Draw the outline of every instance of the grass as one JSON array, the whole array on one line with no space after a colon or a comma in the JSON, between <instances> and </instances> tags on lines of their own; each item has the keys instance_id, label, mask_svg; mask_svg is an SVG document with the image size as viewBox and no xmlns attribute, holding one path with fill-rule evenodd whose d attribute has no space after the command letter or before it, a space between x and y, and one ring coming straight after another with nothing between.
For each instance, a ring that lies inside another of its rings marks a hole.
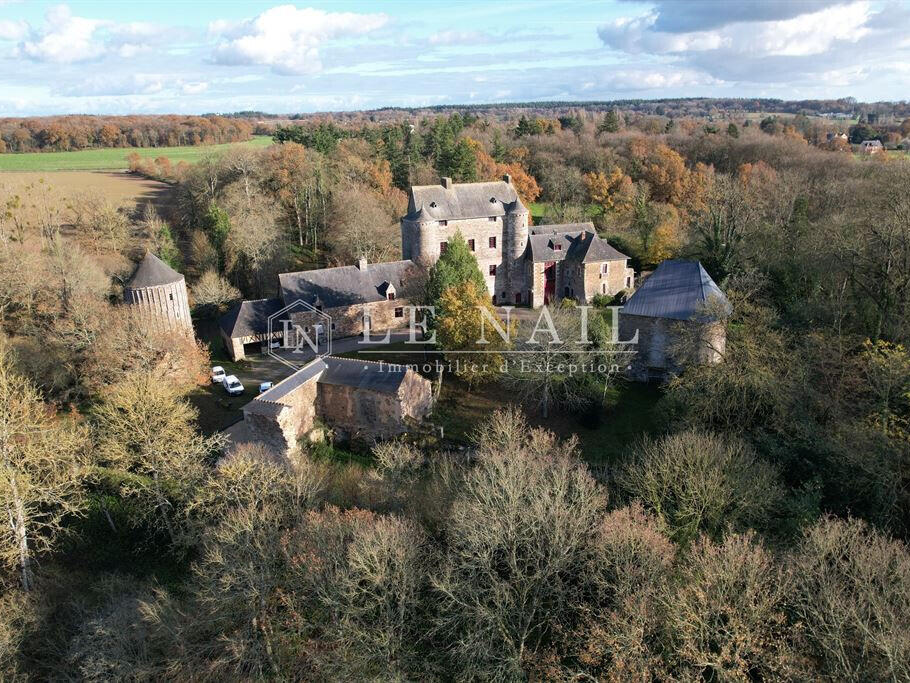
<instances>
[{"instance_id":1,"label":"grass","mask_svg":"<svg viewBox=\"0 0 910 683\"><path fill-rule=\"evenodd\" d=\"M167 157L174 164L182 161L193 163L211 154L222 152L234 146L265 147L273 143L270 136L256 136L251 141L213 145L149 148L113 148L81 150L68 152L0 153L0 171L39 171L84 170L122 170L128 168L127 156L134 152L145 158Z\"/></svg>"},{"instance_id":2,"label":"grass","mask_svg":"<svg viewBox=\"0 0 910 683\"><path fill-rule=\"evenodd\" d=\"M534 224L540 224L550 216L552 215L552 206L550 202L531 202L529 208ZM595 204L588 204L584 206L584 214L586 219L592 219L602 213L601 207Z\"/></svg>"}]
</instances>

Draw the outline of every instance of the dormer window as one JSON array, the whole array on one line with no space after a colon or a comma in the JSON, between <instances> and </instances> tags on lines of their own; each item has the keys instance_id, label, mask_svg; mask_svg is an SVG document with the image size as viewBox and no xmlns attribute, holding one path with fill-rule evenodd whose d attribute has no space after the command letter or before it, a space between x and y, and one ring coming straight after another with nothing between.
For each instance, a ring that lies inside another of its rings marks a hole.
<instances>
[{"instance_id":1,"label":"dormer window","mask_svg":"<svg viewBox=\"0 0 910 683\"><path fill-rule=\"evenodd\" d=\"M561 251L562 249L562 245L558 243L555 243L553 249L556 251Z\"/></svg>"},{"instance_id":2,"label":"dormer window","mask_svg":"<svg viewBox=\"0 0 910 683\"><path fill-rule=\"evenodd\" d=\"M494 204L498 201L497 200L495 197L491 197L489 201L490 201L491 204Z\"/></svg>"}]
</instances>

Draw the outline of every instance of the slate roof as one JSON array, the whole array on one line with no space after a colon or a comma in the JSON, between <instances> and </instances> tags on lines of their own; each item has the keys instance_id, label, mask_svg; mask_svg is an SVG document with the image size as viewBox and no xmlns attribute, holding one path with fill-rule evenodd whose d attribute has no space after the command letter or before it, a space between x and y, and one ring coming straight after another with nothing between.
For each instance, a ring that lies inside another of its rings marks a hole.
<instances>
[{"instance_id":1,"label":"slate roof","mask_svg":"<svg viewBox=\"0 0 910 683\"><path fill-rule=\"evenodd\" d=\"M605 240L596 235L591 224L576 224L563 226L541 226L541 227L555 230L529 235L526 257L535 262L544 262L570 260L584 263L622 260L629 258L614 248ZM571 227L591 225L592 231L558 231L554 228L573 228Z\"/></svg>"},{"instance_id":2,"label":"slate roof","mask_svg":"<svg viewBox=\"0 0 910 683\"><path fill-rule=\"evenodd\" d=\"M184 276L173 269L148 250L144 257L125 286L131 289L139 289L176 283L184 279Z\"/></svg>"},{"instance_id":3,"label":"slate roof","mask_svg":"<svg viewBox=\"0 0 910 683\"><path fill-rule=\"evenodd\" d=\"M277 414L280 410L280 400L307 382L315 378L318 383L346 386L395 395L408 372L405 366L392 366L375 362L329 356L322 358L316 358L296 372L247 404L242 410L265 415Z\"/></svg>"},{"instance_id":4,"label":"slate roof","mask_svg":"<svg viewBox=\"0 0 910 683\"><path fill-rule=\"evenodd\" d=\"M733 309L727 298L698 261L668 260L661 263L630 298L621 310L621 315L632 315L683 320L705 317L705 305L712 301L719 300L728 315Z\"/></svg>"},{"instance_id":5,"label":"slate roof","mask_svg":"<svg viewBox=\"0 0 910 683\"><path fill-rule=\"evenodd\" d=\"M509 211L527 211L520 201L513 185L504 181L453 184L448 189L441 184L435 185L413 186L409 193L408 215L404 216L406 220L415 221L462 219L505 215Z\"/></svg>"},{"instance_id":6,"label":"slate roof","mask_svg":"<svg viewBox=\"0 0 910 683\"><path fill-rule=\"evenodd\" d=\"M263 334L267 333L268 323L268 318L278 312L284 305L280 298L264 299L244 301L237 304L228 312L219 319L219 324L221 328L229 338L240 338Z\"/></svg>"},{"instance_id":7,"label":"slate roof","mask_svg":"<svg viewBox=\"0 0 910 683\"><path fill-rule=\"evenodd\" d=\"M322 359L327 368L318 379L319 383L349 386L383 393L396 394L407 373L407 368L401 365L392 366L375 362L329 356Z\"/></svg>"},{"instance_id":8,"label":"slate roof","mask_svg":"<svg viewBox=\"0 0 910 683\"><path fill-rule=\"evenodd\" d=\"M324 309L385 300L385 282L394 285L397 298L406 298L415 295L419 290L422 280L422 271L410 260L370 264L362 271L357 265L280 274L279 279L282 298L286 306L299 299L311 305L321 305Z\"/></svg>"}]
</instances>

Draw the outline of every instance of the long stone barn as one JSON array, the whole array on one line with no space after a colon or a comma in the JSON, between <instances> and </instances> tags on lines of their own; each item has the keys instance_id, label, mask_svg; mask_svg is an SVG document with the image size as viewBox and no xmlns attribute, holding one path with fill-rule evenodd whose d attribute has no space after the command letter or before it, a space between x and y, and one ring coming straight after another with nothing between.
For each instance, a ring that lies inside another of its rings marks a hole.
<instances>
[{"instance_id":1,"label":"long stone barn","mask_svg":"<svg viewBox=\"0 0 910 683\"><path fill-rule=\"evenodd\" d=\"M332 430L337 437L347 440L390 438L410 430L424 420L433 408L431 383L412 369L404 366L330 356L316 359L244 406L242 428L234 431L231 441L260 443L281 456L297 451L300 440L314 437L321 423Z\"/></svg>"}]
</instances>

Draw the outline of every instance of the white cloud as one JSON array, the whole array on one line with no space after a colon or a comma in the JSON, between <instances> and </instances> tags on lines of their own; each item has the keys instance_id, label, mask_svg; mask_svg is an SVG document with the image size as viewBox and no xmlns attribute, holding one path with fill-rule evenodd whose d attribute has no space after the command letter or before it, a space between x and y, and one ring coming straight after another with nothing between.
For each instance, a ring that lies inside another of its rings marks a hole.
<instances>
[{"instance_id":1,"label":"white cloud","mask_svg":"<svg viewBox=\"0 0 910 683\"><path fill-rule=\"evenodd\" d=\"M795 82L819 79L829 72L838 72L841 79L848 73L859 74L847 67L858 62L868 63L882 60L901 61L901 51L907 47L906 33L910 28L910 14L892 6L876 13L868 0L834 3L821 0L811 3L754 4L744 3L729 3L737 9L712 18L705 15L697 21L679 15L681 8L675 3L663 2L643 16L619 18L600 27L598 34L605 46L631 54L655 55L678 65L699 69L719 80L747 82ZM685 31L679 28L687 25L712 27L704 30ZM889 21L881 21L887 11Z\"/></svg>"},{"instance_id":2,"label":"white cloud","mask_svg":"<svg viewBox=\"0 0 910 683\"><path fill-rule=\"evenodd\" d=\"M434 33L428 38L428 42L433 45L464 45L481 44L494 39L489 33L478 31L461 31L447 30Z\"/></svg>"},{"instance_id":3,"label":"white cloud","mask_svg":"<svg viewBox=\"0 0 910 683\"><path fill-rule=\"evenodd\" d=\"M0 40L18 40L24 37L28 29L27 23L23 21L0 20Z\"/></svg>"},{"instance_id":4,"label":"white cloud","mask_svg":"<svg viewBox=\"0 0 910 683\"><path fill-rule=\"evenodd\" d=\"M322 69L319 48L330 40L366 34L384 26L388 19L384 14L360 14L348 12L329 12L312 8L298 9L290 4L271 8L254 18L239 22L215 21L209 25L210 32L220 36L221 40L212 55L216 63L228 65L269 65L274 72L285 75L315 73Z\"/></svg>"},{"instance_id":5,"label":"white cloud","mask_svg":"<svg viewBox=\"0 0 910 683\"><path fill-rule=\"evenodd\" d=\"M88 61L110 55L128 58L150 50L152 45L165 39L165 28L154 24L141 22L119 24L112 21L74 16L67 5L56 5L45 13L45 25L40 29L34 29L22 21L15 25L19 32L18 38L26 38L19 43L15 54L34 61L64 64ZM0 37L3 37L4 22L0 22Z\"/></svg>"}]
</instances>

